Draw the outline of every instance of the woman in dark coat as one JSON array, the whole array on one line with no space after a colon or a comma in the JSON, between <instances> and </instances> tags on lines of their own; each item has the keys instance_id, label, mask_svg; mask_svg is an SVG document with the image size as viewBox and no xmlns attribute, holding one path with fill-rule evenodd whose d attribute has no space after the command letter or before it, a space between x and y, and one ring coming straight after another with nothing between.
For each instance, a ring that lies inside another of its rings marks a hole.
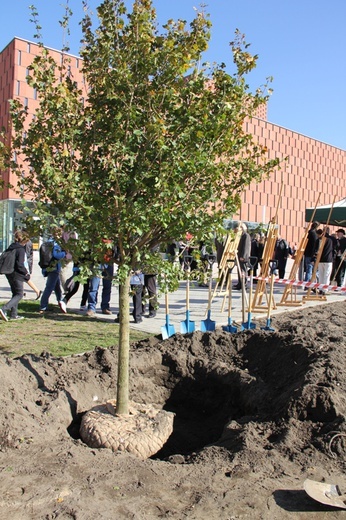
<instances>
[{"instance_id":1,"label":"woman in dark coat","mask_svg":"<svg viewBox=\"0 0 346 520\"><path fill-rule=\"evenodd\" d=\"M15 250L15 257L14 272L5 275L10 285L12 293L12 297L8 302L4 304L0 310L0 316L4 321L8 321L7 312L10 311L10 319L13 320L22 319L23 317L18 315L18 303L23 298L24 290L23 291L24 281L30 280L30 274L27 265L25 245L29 239L28 235L24 232L20 231L16 231L14 237L15 241L9 246L8 251Z\"/></svg>"}]
</instances>

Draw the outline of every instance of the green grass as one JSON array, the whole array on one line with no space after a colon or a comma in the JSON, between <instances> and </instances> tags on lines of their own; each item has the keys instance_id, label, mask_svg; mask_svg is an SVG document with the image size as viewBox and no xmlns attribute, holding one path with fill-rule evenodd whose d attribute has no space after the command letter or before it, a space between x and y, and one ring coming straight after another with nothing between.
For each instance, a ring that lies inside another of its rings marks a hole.
<instances>
[{"instance_id":1,"label":"green grass","mask_svg":"<svg viewBox=\"0 0 346 520\"><path fill-rule=\"evenodd\" d=\"M51 306L52 311L42 315L38 314L39 302L31 301L20 301L18 314L27 318L19 321L0 322L0 353L13 357L29 353L39 355L43 352L48 352L55 356L64 356L81 353L92 350L96 347L101 347L105 348L118 345L119 325L110 320L101 317L91 318L75 313L62 314L58 306ZM150 334L138 331L130 330L130 341L134 342L150 336Z\"/></svg>"}]
</instances>

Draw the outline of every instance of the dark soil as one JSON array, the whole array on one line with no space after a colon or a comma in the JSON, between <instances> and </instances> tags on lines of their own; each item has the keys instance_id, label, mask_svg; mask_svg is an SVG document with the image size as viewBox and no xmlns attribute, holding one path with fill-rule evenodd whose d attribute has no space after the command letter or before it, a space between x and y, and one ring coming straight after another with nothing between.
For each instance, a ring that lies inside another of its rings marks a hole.
<instances>
[{"instance_id":1,"label":"dark soil","mask_svg":"<svg viewBox=\"0 0 346 520\"><path fill-rule=\"evenodd\" d=\"M326 304L275 316L273 320L274 331L257 329L231 334L220 330L210 333L178 334L164 341L157 337L144 340L131 347L131 399L139 403L151 404L175 412L174 431L167 443L152 459L142 461L129 454L115 453L107 449L91 449L79 439L79 427L82 414L97 404L116 397L117 348L96 348L93 352L67 358L55 358L47 354L39 356L26 355L15 359L0 358L0 372L2 385L0 439L0 518L15 520L36 519L127 519L146 520L159 518L225 520L248 519L346 519L346 512L313 501L303 490L304 479L308 478L337 484L346 493L346 422L346 343L344 331L346 321L345 302Z\"/></svg>"}]
</instances>

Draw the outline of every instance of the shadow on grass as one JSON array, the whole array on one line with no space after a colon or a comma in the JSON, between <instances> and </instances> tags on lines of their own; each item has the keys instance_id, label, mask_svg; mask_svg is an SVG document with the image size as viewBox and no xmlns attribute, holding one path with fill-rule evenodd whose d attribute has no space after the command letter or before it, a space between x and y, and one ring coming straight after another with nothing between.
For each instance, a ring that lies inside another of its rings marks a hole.
<instances>
[{"instance_id":1,"label":"shadow on grass","mask_svg":"<svg viewBox=\"0 0 346 520\"><path fill-rule=\"evenodd\" d=\"M65 321L76 321L74 320L89 322L93 322L95 321L112 323L116 324L114 320L105 318L96 314L95 317L90 317L80 313L76 311L71 310L66 313L62 313L58 305L49 305L48 310L41 314L39 312L39 302L33 301L20 301L18 309L20 314L26 318L37 319L48 319L58 321L64 320Z\"/></svg>"}]
</instances>

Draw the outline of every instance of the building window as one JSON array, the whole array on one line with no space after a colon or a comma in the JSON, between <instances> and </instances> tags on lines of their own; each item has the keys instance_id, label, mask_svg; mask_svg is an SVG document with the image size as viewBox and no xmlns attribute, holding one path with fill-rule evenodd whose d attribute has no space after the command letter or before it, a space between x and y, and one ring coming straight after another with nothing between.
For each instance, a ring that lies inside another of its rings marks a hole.
<instances>
[{"instance_id":1,"label":"building window","mask_svg":"<svg viewBox=\"0 0 346 520\"><path fill-rule=\"evenodd\" d=\"M16 95L20 95L20 82L18 79L16 82Z\"/></svg>"},{"instance_id":2,"label":"building window","mask_svg":"<svg viewBox=\"0 0 346 520\"><path fill-rule=\"evenodd\" d=\"M37 90L35 87L33 90L33 99L36 100L37 100Z\"/></svg>"},{"instance_id":3,"label":"building window","mask_svg":"<svg viewBox=\"0 0 346 520\"><path fill-rule=\"evenodd\" d=\"M18 65L21 65L21 52L22 51L18 50Z\"/></svg>"},{"instance_id":4,"label":"building window","mask_svg":"<svg viewBox=\"0 0 346 520\"><path fill-rule=\"evenodd\" d=\"M24 99L24 108L28 108L28 99L26 96Z\"/></svg>"},{"instance_id":5,"label":"building window","mask_svg":"<svg viewBox=\"0 0 346 520\"><path fill-rule=\"evenodd\" d=\"M79 60L80 59L76 58L76 68L79 68Z\"/></svg>"},{"instance_id":6,"label":"building window","mask_svg":"<svg viewBox=\"0 0 346 520\"><path fill-rule=\"evenodd\" d=\"M30 77L30 72L29 68L26 68L26 79L29 75Z\"/></svg>"},{"instance_id":7,"label":"building window","mask_svg":"<svg viewBox=\"0 0 346 520\"><path fill-rule=\"evenodd\" d=\"M27 46L27 52L30 53L31 51L31 45L28 41Z\"/></svg>"}]
</instances>

